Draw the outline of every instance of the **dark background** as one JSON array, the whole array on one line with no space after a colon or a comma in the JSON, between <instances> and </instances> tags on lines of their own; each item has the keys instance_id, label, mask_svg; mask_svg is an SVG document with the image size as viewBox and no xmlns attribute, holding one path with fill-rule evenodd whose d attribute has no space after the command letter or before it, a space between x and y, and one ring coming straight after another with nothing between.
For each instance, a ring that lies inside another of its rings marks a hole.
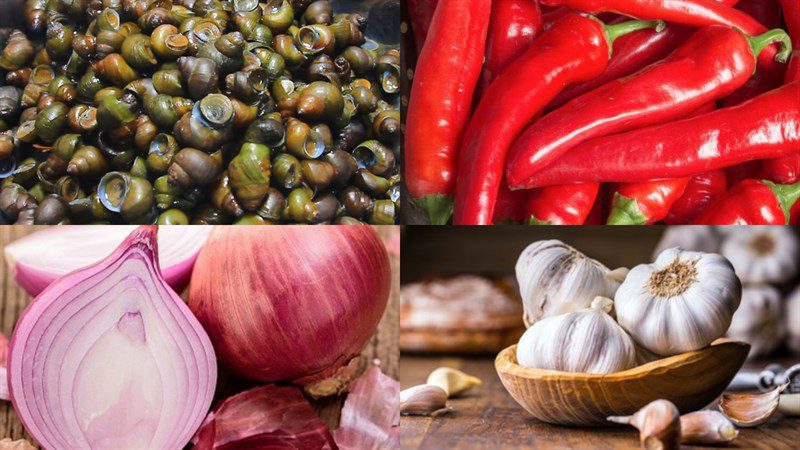
<instances>
[{"instance_id":1,"label":"dark background","mask_svg":"<svg viewBox=\"0 0 800 450\"><path fill-rule=\"evenodd\" d=\"M459 227L409 226L405 227L402 243L401 281L405 283L431 276L470 273L490 275L508 275L514 273L514 266L521 251L529 244L543 239L559 239L613 269L621 266L630 267L652 261L652 253L666 226L630 227L588 226L560 227L555 226L535 227L508 225L488 227Z\"/></svg>"}]
</instances>

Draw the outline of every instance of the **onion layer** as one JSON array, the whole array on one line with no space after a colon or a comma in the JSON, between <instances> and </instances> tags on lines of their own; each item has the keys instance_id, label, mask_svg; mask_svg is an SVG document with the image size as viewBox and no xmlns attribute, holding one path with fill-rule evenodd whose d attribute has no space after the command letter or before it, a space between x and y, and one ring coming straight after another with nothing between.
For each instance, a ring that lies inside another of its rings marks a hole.
<instances>
[{"instance_id":1,"label":"onion layer","mask_svg":"<svg viewBox=\"0 0 800 450\"><path fill-rule=\"evenodd\" d=\"M184 303L162 278L158 264L157 227L145 226L135 230L110 256L91 266L73 272L53 282L27 307L17 325L9 347L8 379L13 405L28 432L46 449L97 448L178 449L187 443L201 423L211 403L217 375L214 354L210 340Z\"/></svg>"},{"instance_id":2,"label":"onion layer","mask_svg":"<svg viewBox=\"0 0 800 450\"><path fill-rule=\"evenodd\" d=\"M342 409L339 428L332 433L340 450L359 450L400 448L399 435L400 409L400 391L399 382L382 373L379 367L374 366L366 370L363 375L351 383L349 393Z\"/></svg>"},{"instance_id":3,"label":"onion layer","mask_svg":"<svg viewBox=\"0 0 800 450\"><path fill-rule=\"evenodd\" d=\"M228 398L213 412L208 416L193 440L196 450L273 449L336 449L331 433L317 416L299 389L290 386L282 387L269 385L251 389Z\"/></svg>"},{"instance_id":4,"label":"onion layer","mask_svg":"<svg viewBox=\"0 0 800 450\"><path fill-rule=\"evenodd\" d=\"M272 227L254 227L241 226L213 228L197 260L190 288L189 305L210 336L221 363L243 378L265 382L291 381L304 386L314 396L329 395L344 389L348 380L337 380L337 371L361 351L373 334L386 306L390 289L390 265L384 245L372 228L339 226L316 228L296 226Z\"/></svg>"},{"instance_id":5,"label":"onion layer","mask_svg":"<svg viewBox=\"0 0 800 450\"><path fill-rule=\"evenodd\" d=\"M95 263L108 256L137 227L133 226L122 226L104 227L75 225L66 227L52 227L19 239L5 247L5 258L9 269L18 283L32 296L36 296L46 287L58 278L72 271ZM187 286L196 257L205 240L210 228L206 226L187 226L183 227L163 227L159 233L159 259L163 277L172 288L180 292Z\"/></svg>"}]
</instances>

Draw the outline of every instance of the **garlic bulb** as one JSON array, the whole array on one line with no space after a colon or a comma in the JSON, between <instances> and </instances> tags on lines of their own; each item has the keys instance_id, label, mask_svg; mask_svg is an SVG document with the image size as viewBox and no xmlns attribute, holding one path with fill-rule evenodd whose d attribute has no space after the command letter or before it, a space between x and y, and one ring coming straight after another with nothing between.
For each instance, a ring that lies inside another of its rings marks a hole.
<instances>
[{"instance_id":1,"label":"garlic bulb","mask_svg":"<svg viewBox=\"0 0 800 450\"><path fill-rule=\"evenodd\" d=\"M730 260L734 267L737 274L743 283L782 283L791 279L797 274L800 257L800 246L797 235L791 228L780 226L741 226L728 233L721 247L721 254Z\"/></svg>"},{"instance_id":2,"label":"garlic bulb","mask_svg":"<svg viewBox=\"0 0 800 450\"><path fill-rule=\"evenodd\" d=\"M700 225L695 226L681 226L667 227L655 249L653 255L654 258L664 250L669 248L678 247L686 250L716 253L719 251L722 237L715 226Z\"/></svg>"},{"instance_id":3,"label":"garlic bulb","mask_svg":"<svg viewBox=\"0 0 800 450\"><path fill-rule=\"evenodd\" d=\"M752 285L743 287L740 305L733 317L726 336L735 339L747 342L752 346L748 355L750 359L768 355L780 345L784 336L783 315L783 306L781 302L781 293L773 287L768 285Z\"/></svg>"},{"instance_id":4,"label":"garlic bulb","mask_svg":"<svg viewBox=\"0 0 800 450\"><path fill-rule=\"evenodd\" d=\"M741 284L730 263L723 257L717 254L685 251L675 247L661 253L653 264L641 264L633 268L617 291L615 301L618 322L640 346L658 355L667 356L702 348L726 333L741 296Z\"/></svg>"},{"instance_id":5,"label":"garlic bulb","mask_svg":"<svg viewBox=\"0 0 800 450\"><path fill-rule=\"evenodd\" d=\"M787 343L788 347L798 353L800 353L800 285L790 295L786 304L786 311L785 316L786 324L786 328L788 336Z\"/></svg>"},{"instance_id":6,"label":"garlic bulb","mask_svg":"<svg viewBox=\"0 0 800 450\"><path fill-rule=\"evenodd\" d=\"M613 305L612 300L604 297L597 297L591 304L591 308L547 318L537 322L527 330L520 340L516 351L517 361L520 365L558 371L604 374L625 370L636 365L636 353L633 342L621 327L608 314Z\"/></svg>"},{"instance_id":7,"label":"garlic bulb","mask_svg":"<svg viewBox=\"0 0 800 450\"><path fill-rule=\"evenodd\" d=\"M529 327L541 319L588 308L596 296L612 297L627 272L626 268L611 271L601 263L587 257L575 249L557 240L547 240L533 243L520 254L515 269L524 308L524 323Z\"/></svg>"}]
</instances>

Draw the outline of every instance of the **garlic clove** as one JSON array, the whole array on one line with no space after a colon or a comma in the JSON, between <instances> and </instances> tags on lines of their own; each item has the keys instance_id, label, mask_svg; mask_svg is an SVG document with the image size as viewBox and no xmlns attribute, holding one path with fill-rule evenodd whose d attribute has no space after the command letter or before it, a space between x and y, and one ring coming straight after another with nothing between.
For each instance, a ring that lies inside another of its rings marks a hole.
<instances>
[{"instance_id":1,"label":"garlic clove","mask_svg":"<svg viewBox=\"0 0 800 450\"><path fill-rule=\"evenodd\" d=\"M686 414L680 417L681 443L685 444L696 445L721 444L733 441L738 435L738 431L728 418L723 414L717 411L705 410Z\"/></svg>"},{"instance_id":2,"label":"garlic clove","mask_svg":"<svg viewBox=\"0 0 800 450\"><path fill-rule=\"evenodd\" d=\"M766 422L778 408L780 393L786 386L782 386L765 393L754 394L732 393L723 393L719 405L720 410L738 427L754 427L762 424Z\"/></svg>"},{"instance_id":3,"label":"garlic clove","mask_svg":"<svg viewBox=\"0 0 800 450\"><path fill-rule=\"evenodd\" d=\"M400 392L400 411L401 415L415 415L434 416L447 411L446 407L447 395L446 391L441 387L428 384L423 384L406 389Z\"/></svg>"},{"instance_id":4,"label":"garlic clove","mask_svg":"<svg viewBox=\"0 0 800 450\"><path fill-rule=\"evenodd\" d=\"M800 416L800 393L796 393L792 394L784 394L780 395L778 407L778 411L787 416Z\"/></svg>"},{"instance_id":5,"label":"garlic clove","mask_svg":"<svg viewBox=\"0 0 800 450\"><path fill-rule=\"evenodd\" d=\"M681 423L679 411L676 406L667 400L660 399L652 402L642 408L631 416L611 416L606 419L612 422L632 425L640 431L640 443L643 449L680 449L681 433Z\"/></svg>"},{"instance_id":6,"label":"garlic clove","mask_svg":"<svg viewBox=\"0 0 800 450\"><path fill-rule=\"evenodd\" d=\"M460 395L472 389L474 387L479 386L483 383L479 378L469 375L459 370L448 367L439 367L428 376L426 384L440 387L446 392L448 397L452 397Z\"/></svg>"},{"instance_id":7,"label":"garlic clove","mask_svg":"<svg viewBox=\"0 0 800 450\"><path fill-rule=\"evenodd\" d=\"M627 276L629 269L625 267L620 267L609 272L605 275L605 279L613 281L620 284L624 281Z\"/></svg>"}]
</instances>

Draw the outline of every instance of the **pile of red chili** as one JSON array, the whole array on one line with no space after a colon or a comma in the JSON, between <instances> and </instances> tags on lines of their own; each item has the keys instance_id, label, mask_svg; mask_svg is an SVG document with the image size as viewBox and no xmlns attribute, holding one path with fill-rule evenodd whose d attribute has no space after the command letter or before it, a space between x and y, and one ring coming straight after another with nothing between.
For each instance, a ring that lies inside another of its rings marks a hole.
<instances>
[{"instance_id":1,"label":"pile of red chili","mask_svg":"<svg viewBox=\"0 0 800 450\"><path fill-rule=\"evenodd\" d=\"M405 119L405 181L412 201L426 212L432 224L488 225L508 222L563 225L600 224L787 224L800 222L800 0L673 0L665 3L648 0L408 0L406 13L417 52Z\"/></svg>"}]
</instances>

